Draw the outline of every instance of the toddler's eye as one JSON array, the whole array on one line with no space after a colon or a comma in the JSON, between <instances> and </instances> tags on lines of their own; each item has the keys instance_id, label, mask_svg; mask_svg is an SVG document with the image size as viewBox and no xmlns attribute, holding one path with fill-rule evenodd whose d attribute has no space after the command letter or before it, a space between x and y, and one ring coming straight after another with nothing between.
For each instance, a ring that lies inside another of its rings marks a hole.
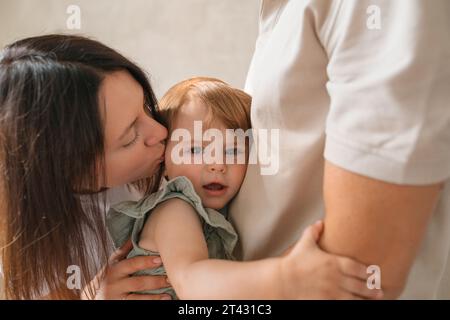
<instances>
[{"instance_id":1,"label":"toddler's eye","mask_svg":"<svg viewBox=\"0 0 450 320\"><path fill-rule=\"evenodd\" d=\"M202 147L194 146L195 147L191 147L190 152L192 154L201 154L202 152Z\"/></svg>"},{"instance_id":2,"label":"toddler's eye","mask_svg":"<svg viewBox=\"0 0 450 320\"><path fill-rule=\"evenodd\" d=\"M225 154L228 155L235 155L242 154L242 150L239 149L239 148L233 147L235 148L229 148L225 150Z\"/></svg>"}]
</instances>

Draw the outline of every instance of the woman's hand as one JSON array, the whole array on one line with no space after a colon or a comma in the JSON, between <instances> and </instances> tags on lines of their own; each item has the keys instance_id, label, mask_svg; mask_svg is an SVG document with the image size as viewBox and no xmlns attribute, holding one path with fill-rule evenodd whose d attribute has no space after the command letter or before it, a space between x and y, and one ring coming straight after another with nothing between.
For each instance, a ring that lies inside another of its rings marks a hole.
<instances>
[{"instance_id":1,"label":"woman's hand","mask_svg":"<svg viewBox=\"0 0 450 320\"><path fill-rule=\"evenodd\" d=\"M331 254L325 252L320 249L317 243L323 230L323 222L319 221L305 230L300 240L281 257L281 296L286 299L381 299L383 295L381 290L372 290L367 287L367 266L349 258Z\"/></svg>"},{"instance_id":2,"label":"woman's hand","mask_svg":"<svg viewBox=\"0 0 450 320\"><path fill-rule=\"evenodd\" d=\"M129 240L110 257L110 265L99 273L83 291L81 299L110 300L123 300L127 299L134 300L171 300L170 295L164 294L156 295L134 294L130 292L159 289L169 287L168 281L166 276L130 276L131 274L144 269L155 268L161 265L161 258L153 256L140 256L128 259L124 259L132 248L132 242ZM95 290L95 295L93 298L89 291L89 287Z\"/></svg>"}]
</instances>

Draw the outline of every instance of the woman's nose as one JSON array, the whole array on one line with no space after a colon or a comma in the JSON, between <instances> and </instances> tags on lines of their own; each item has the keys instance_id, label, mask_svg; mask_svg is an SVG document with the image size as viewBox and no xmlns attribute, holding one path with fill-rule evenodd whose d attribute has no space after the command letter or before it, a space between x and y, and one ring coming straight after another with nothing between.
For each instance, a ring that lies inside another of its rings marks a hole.
<instances>
[{"instance_id":1,"label":"woman's nose","mask_svg":"<svg viewBox=\"0 0 450 320\"><path fill-rule=\"evenodd\" d=\"M167 138L168 132L166 128L155 120L151 119L152 123L149 125L148 129L148 133L147 137L144 141L146 146L149 147L153 146L160 143L164 143L164 142Z\"/></svg>"}]
</instances>

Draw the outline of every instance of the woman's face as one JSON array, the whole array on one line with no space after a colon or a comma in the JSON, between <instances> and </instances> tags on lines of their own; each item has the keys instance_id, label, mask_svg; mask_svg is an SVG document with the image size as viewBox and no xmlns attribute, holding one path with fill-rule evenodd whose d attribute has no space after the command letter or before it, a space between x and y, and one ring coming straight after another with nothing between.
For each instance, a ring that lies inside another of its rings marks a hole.
<instances>
[{"instance_id":1,"label":"woman's face","mask_svg":"<svg viewBox=\"0 0 450 320\"><path fill-rule=\"evenodd\" d=\"M142 86L126 71L117 71L106 76L100 89L100 107L105 126L105 165L106 179L103 187L113 187L133 182L145 178L153 176L157 171L164 159L164 141L167 137L167 129L152 118L144 105L144 96Z\"/></svg>"}]
</instances>

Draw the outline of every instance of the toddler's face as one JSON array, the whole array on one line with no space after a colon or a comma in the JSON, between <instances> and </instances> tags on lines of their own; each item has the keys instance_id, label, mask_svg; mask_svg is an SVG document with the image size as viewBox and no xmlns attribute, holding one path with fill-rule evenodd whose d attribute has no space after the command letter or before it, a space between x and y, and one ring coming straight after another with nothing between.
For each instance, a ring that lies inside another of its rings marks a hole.
<instances>
[{"instance_id":1,"label":"toddler's face","mask_svg":"<svg viewBox=\"0 0 450 320\"><path fill-rule=\"evenodd\" d=\"M245 176L247 164L237 164L235 160L233 164L225 164L225 155L244 153L247 162L248 149L247 146L237 146L237 144L227 145L226 140L225 126L219 121L215 121L208 127L217 129L221 131L224 138L223 153L224 151L223 163L217 163L207 164L203 160L201 164L194 164L194 158L201 159L205 147L211 143L210 141L203 142L194 140L194 121L202 121L204 132L206 129L206 119L208 109L199 100L192 100L182 106L172 124L172 132L181 128L189 131L193 140L184 142L176 141L168 141L166 148L165 158L166 174L170 180L179 176L185 176L190 179L197 193L200 197L204 207L215 209L217 210L222 208L234 197L239 190ZM179 151L181 147L184 156L191 159L190 164L178 164L174 161L172 152L176 146ZM183 143L183 146L178 144Z\"/></svg>"}]
</instances>

